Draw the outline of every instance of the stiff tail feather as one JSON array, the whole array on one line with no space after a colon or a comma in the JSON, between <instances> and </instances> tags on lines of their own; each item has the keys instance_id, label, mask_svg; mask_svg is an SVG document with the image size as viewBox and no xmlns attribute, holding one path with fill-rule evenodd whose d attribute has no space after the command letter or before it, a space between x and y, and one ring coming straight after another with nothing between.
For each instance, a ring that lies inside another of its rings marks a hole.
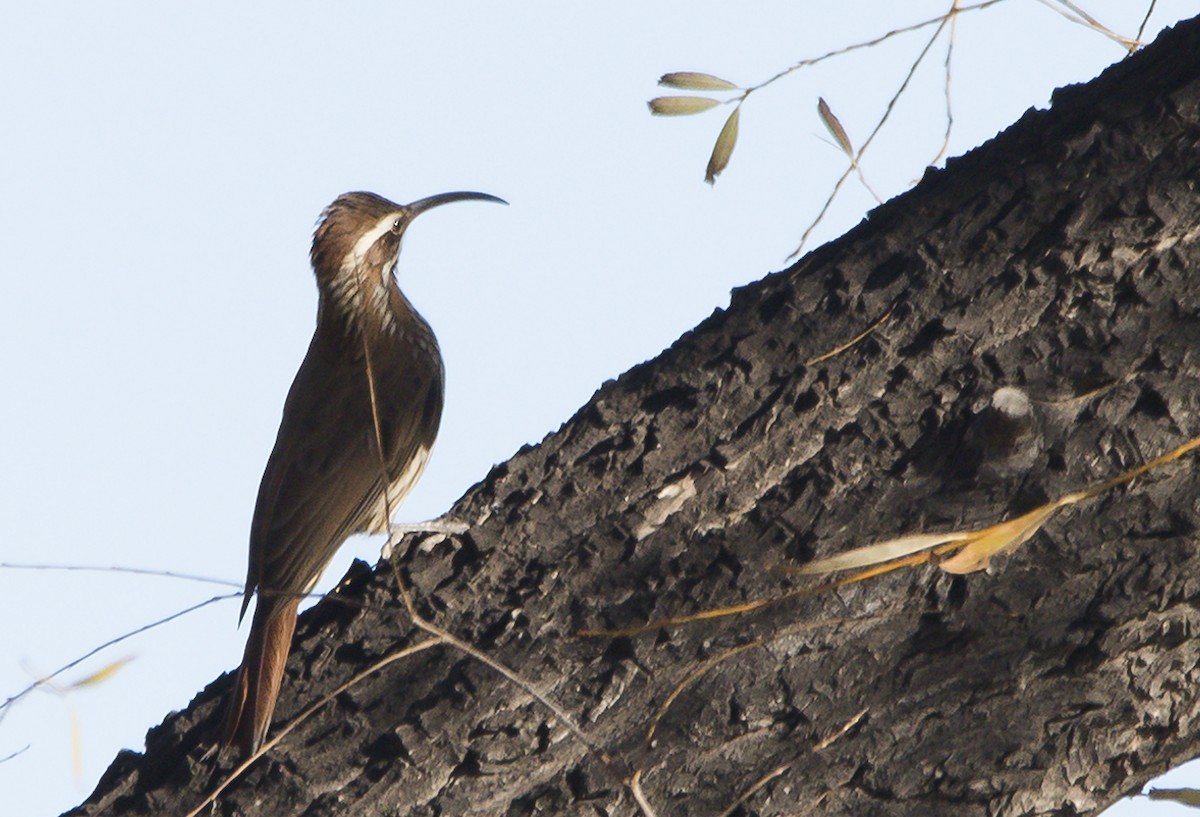
<instances>
[{"instance_id":1,"label":"stiff tail feather","mask_svg":"<svg viewBox=\"0 0 1200 817\"><path fill-rule=\"evenodd\" d=\"M245 757L255 752L265 739L272 717L294 631L299 601L298 597L270 597L260 593L244 654L231 694L222 742L223 746L237 746Z\"/></svg>"}]
</instances>

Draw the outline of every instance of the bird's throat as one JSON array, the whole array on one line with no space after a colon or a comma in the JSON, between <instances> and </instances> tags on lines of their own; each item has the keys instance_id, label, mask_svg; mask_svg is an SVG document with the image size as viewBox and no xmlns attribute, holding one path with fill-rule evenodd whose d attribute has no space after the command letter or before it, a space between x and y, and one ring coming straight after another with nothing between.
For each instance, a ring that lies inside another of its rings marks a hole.
<instances>
[{"instance_id":1,"label":"bird's throat","mask_svg":"<svg viewBox=\"0 0 1200 817\"><path fill-rule=\"evenodd\" d=\"M349 258L336 275L332 277L326 290L330 309L349 334L357 336L361 331L370 335L379 333L390 334L395 333L398 320L407 303L396 284L392 272L394 264L384 267L363 263L358 259Z\"/></svg>"}]
</instances>

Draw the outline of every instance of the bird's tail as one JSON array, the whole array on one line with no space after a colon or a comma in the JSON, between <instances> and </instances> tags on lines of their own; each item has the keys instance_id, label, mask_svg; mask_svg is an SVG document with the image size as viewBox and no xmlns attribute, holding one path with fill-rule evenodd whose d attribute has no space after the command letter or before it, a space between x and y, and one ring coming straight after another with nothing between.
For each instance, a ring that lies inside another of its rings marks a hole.
<instances>
[{"instance_id":1,"label":"bird's tail","mask_svg":"<svg viewBox=\"0 0 1200 817\"><path fill-rule=\"evenodd\" d=\"M272 717L295 627L299 598L294 596L274 597L260 592L243 658L231 694L222 742L224 746L237 745L245 757L255 752L265 739Z\"/></svg>"}]
</instances>

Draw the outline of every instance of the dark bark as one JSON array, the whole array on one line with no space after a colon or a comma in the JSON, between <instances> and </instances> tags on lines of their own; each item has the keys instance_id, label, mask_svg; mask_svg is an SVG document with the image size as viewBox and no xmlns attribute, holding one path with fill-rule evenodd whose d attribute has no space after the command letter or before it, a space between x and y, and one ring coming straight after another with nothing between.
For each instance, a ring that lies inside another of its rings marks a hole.
<instances>
[{"instance_id":1,"label":"dark bark","mask_svg":"<svg viewBox=\"0 0 1200 817\"><path fill-rule=\"evenodd\" d=\"M578 627L627 626L782 593L800 582L774 568L906 533L990 524L1141 463L1199 433L1200 251L1200 24L1191 21L1087 84L1058 92L1050 112L1031 111L1005 133L871 214L869 221L785 271L734 292L733 301L652 361L607 384L559 431L495 469L452 509L471 529L441 542L410 536L397 558L425 615L522 674L567 711L611 762L570 734L543 705L478 661L444 645L397 662L335 699L221 795L212 814L633 814L638 809L621 778L640 768L648 802L660 815L719 814L758 780L783 769L742 805L743 813L779 815L803 812L868 815L1091 814L1197 753L1200 480L1191 458L1058 515L1025 546L984 573L954 578L928 565L743 615L619 639L576 638ZM276 721L277 726L374 660L422 637L405 618L390 567L358 567L338 591L301 618ZM147 754L122 753L77 815L181 814L199 802L229 770L200 757L217 727L228 675L149 733ZM985 410L998 387L1017 386L1034 399L1032 427L998 443ZM639 748L647 726L674 687L705 660L756 638L767 641L726 660L688 686L669 709L647 754ZM893 308L890 319L851 348L817 364L805 362L853 338ZM817 745L866 713L828 746Z\"/></svg>"}]
</instances>

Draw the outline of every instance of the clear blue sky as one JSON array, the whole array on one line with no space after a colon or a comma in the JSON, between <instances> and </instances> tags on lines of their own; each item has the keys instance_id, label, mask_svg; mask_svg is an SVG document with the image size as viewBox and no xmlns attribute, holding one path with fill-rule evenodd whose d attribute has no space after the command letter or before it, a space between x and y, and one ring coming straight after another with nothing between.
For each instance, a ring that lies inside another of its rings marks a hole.
<instances>
[{"instance_id":1,"label":"clear blue sky","mask_svg":"<svg viewBox=\"0 0 1200 817\"><path fill-rule=\"evenodd\" d=\"M442 340L448 371L447 406L440 439L424 479L396 518L437 517L494 464L558 427L604 381L656 353L728 299L728 291L780 267L846 165L814 113L818 95L827 99L857 144L868 133L927 37L928 29L799 73L755 95L743 110L740 141L729 169L712 190L701 179L724 110L678 119L651 118L644 105L664 71L699 69L750 85L795 62L941 13L949 0L834 4L683 2L581 4L533 0L523 3L9 3L0 13L0 109L4 110L0 211L4 250L0 364L7 388L0 409L0 562L140 567L242 582L253 502L286 391L312 332L316 297L306 252L319 210L343 190L368 189L402 202L446 190L473 189L503 196L512 206L455 205L425 216L408 232L399 281ZM125 642L60 677L63 687L121 657L134 659L107 681L60 695L42 689L9 710L0 731L0 778L0 812L13 815L54 815L84 799L119 748L141 749L146 731L239 659L245 631L236 628L238 602L227 599ZM114 637L233 588L151 576L5 570L0 570L0 699ZM955 156L988 138L1062 84L1086 80L1123 55L1121 48L1030 0L1011 0L959 20L954 64ZM862 165L873 187L889 198L918 178L941 144L944 105L939 44ZM831 239L861 219L873 200L850 183L810 245ZM1120 33L1135 33L1146 4L1129 0L1078 0ZM381 541L363 538L348 542L319 589L331 587L354 556L375 562ZM1194 2L1160 1L1149 32L1196 12ZM1124 812L1170 815L1141 801Z\"/></svg>"}]
</instances>

